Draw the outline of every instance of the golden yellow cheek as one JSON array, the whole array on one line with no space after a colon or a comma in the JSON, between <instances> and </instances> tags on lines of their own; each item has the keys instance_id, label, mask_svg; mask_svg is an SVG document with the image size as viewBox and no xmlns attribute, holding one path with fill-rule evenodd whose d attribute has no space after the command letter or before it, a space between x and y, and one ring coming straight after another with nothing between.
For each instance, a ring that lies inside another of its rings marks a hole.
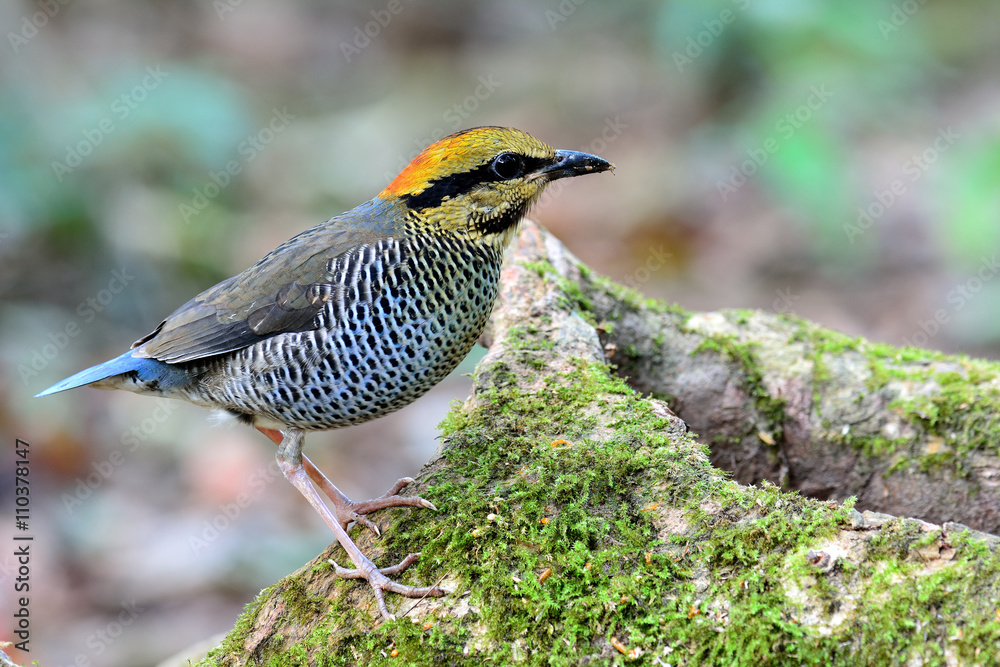
<instances>
[{"instance_id":1,"label":"golden yellow cheek","mask_svg":"<svg viewBox=\"0 0 1000 667\"><path fill-rule=\"evenodd\" d=\"M482 188L472 192L467 195L467 203L470 210L481 216L490 217L498 210L503 211L508 202L506 198L499 192L495 190L487 188Z\"/></svg>"}]
</instances>

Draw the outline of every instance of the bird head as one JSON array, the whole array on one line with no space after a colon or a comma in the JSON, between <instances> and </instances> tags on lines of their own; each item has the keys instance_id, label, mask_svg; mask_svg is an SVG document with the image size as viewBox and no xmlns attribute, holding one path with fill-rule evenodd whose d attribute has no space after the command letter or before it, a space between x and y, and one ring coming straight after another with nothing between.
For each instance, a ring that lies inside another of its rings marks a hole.
<instances>
[{"instance_id":1,"label":"bird head","mask_svg":"<svg viewBox=\"0 0 1000 667\"><path fill-rule=\"evenodd\" d=\"M424 149L378 196L383 200L400 202L407 208L408 222L423 233L447 233L472 240L494 241L504 244L511 238L518 223L549 183L560 178L613 170L614 166L602 158L586 153L568 150L556 150L528 134L512 128L489 126L464 130L443 138Z\"/></svg>"}]
</instances>

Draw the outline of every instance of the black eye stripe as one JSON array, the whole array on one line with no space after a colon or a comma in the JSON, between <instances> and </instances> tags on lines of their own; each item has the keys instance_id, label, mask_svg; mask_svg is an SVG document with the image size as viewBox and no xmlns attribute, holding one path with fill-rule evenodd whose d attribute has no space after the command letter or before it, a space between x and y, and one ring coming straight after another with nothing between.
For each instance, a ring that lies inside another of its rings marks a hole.
<instances>
[{"instance_id":1,"label":"black eye stripe","mask_svg":"<svg viewBox=\"0 0 1000 667\"><path fill-rule=\"evenodd\" d=\"M405 194L401 196L403 203L409 208L416 210L436 207L446 198L452 198L468 193L478 185L485 182L495 182L504 179L497 174L493 167L494 159L469 171L456 173L433 180L428 187L418 194ZM518 155L522 161L521 174L530 173L552 162L550 159Z\"/></svg>"}]
</instances>

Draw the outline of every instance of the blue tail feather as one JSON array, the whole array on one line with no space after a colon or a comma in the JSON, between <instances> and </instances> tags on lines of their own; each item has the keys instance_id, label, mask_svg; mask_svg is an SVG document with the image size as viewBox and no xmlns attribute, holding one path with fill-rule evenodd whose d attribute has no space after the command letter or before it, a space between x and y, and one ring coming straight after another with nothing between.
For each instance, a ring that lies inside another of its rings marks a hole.
<instances>
[{"instance_id":1,"label":"blue tail feather","mask_svg":"<svg viewBox=\"0 0 1000 667\"><path fill-rule=\"evenodd\" d=\"M182 369L174 365L153 359L132 357L132 350L113 359L89 368L59 382L36 395L36 397L41 397L89 384L128 372L136 372L138 380L143 383L156 383L159 389L168 389L180 386L190 381L190 376Z\"/></svg>"}]
</instances>

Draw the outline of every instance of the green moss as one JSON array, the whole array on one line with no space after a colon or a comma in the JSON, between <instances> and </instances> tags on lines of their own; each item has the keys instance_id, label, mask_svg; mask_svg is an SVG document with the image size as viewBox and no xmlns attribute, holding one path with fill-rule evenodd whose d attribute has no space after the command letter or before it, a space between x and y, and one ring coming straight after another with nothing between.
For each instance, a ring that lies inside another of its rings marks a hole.
<instances>
[{"instance_id":1,"label":"green moss","mask_svg":"<svg viewBox=\"0 0 1000 667\"><path fill-rule=\"evenodd\" d=\"M682 317L691 316L688 312L678 305L654 299L647 298L635 289L615 282L609 278L599 274L584 265L580 264L577 268L579 269L587 292L595 291L609 297L619 307L635 311L646 310L661 314L673 314ZM608 318L615 318L620 316L620 312L608 313Z\"/></svg>"},{"instance_id":2,"label":"green moss","mask_svg":"<svg viewBox=\"0 0 1000 667\"><path fill-rule=\"evenodd\" d=\"M735 325L744 325L748 323L754 315L755 311L747 309L733 309L729 311L730 319Z\"/></svg>"},{"instance_id":3,"label":"green moss","mask_svg":"<svg viewBox=\"0 0 1000 667\"><path fill-rule=\"evenodd\" d=\"M314 616L326 608L327 604L326 599L310 593L305 585L305 581L299 578L290 578L286 580L286 584L281 590L280 594L289 611L289 618L295 621L303 621Z\"/></svg>"},{"instance_id":4,"label":"green moss","mask_svg":"<svg viewBox=\"0 0 1000 667\"><path fill-rule=\"evenodd\" d=\"M271 594L276 586L272 586L263 590L257 598L246 605L243 612L238 619L232 631L230 631L221 643L220 647L216 649L210 654L208 658L216 657L220 658L224 655L242 653L245 638L253 628L265 599ZM199 664L217 664L213 662L203 662Z\"/></svg>"},{"instance_id":5,"label":"green moss","mask_svg":"<svg viewBox=\"0 0 1000 667\"><path fill-rule=\"evenodd\" d=\"M938 437L948 452L934 452L933 454L951 453L953 461L960 464L968 454L975 450L984 451L994 455L1000 453L1000 422L996 419L1000 411L1000 389L995 384L983 382L983 374L996 373L995 365L984 362L973 362L963 359L967 372L946 371L933 374L932 378L940 387L939 391L929 396L919 396L907 401L899 401L892 406L900 409L926 432Z\"/></svg>"},{"instance_id":6,"label":"green moss","mask_svg":"<svg viewBox=\"0 0 1000 667\"><path fill-rule=\"evenodd\" d=\"M807 342L807 356L813 361L814 399L818 405L825 383L832 380L827 361L835 356L854 352L864 354L869 372L865 385L869 392L876 393L897 382L909 387L934 382L940 389L930 394L893 401L888 407L904 417L915 429L920 438L933 440L938 444L915 462L922 470L945 467L961 475L966 473L963 459L974 450L1000 454L1000 422L994 416L1000 413L1000 389L993 380L1000 376L1000 364L910 347L897 347L850 337L793 317L783 316L784 320L796 326L789 342ZM883 456L913 444L911 438L895 438L847 433L831 436L831 440L852 446L870 456ZM893 469L909 466L911 461L901 457Z\"/></svg>"},{"instance_id":7,"label":"green moss","mask_svg":"<svg viewBox=\"0 0 1000 667\"><path fill-rule=\"evenodd\" d=\"M836 331L819 327L809 321L799 318L794 318L786 315L781 318L796 325L796 329L789 342L807 342L815 353L843 354L848 351L859 351L866 343L865 339L858 337L851 337Z\"/></svg>"},{"instance_id":8,"label":"green moss","mask_svg":"<svg viewBox=\"0 0 1000 667\"><path fill-rule=\"evenodd\" d=\"M559 274L549 261L543 261L534 262L524 262L523 265L530 270L535 271L538 275L547 279L555 280L559 288L558 305L563 309L579 313L592 326L597 326L597 320L595 319L593 303L577 282L568 279Z\"/></svg>"},{"instance_id":9,"label":"green moss","mask_svg":"<svg viewBox=\"0 0 1000 667\"><path fill-rule=\"evenodd\" d=\"M937 353L925 353L930 361L915 366L909 361L911 348L894 348L874 346L869 355L869 367L872 373L868 385L874 391L896 380L913 385L931 383L938 387L932 393L893 401L888 407L903 415L923 437L937 442L936 451L931 451L918 462L924 469L944 465L962 474L964 457L976 450L995 454L1000 453L1000 424L995 416L1000 412L1000 389L993 380L1000 375L1000 364Z\"/></svg>"},{"instance_id":10,"label":"green moss","mask_svg":"<svg viewBox=\"0 0 1000 667\"><path fill-rule=\"evenodd\" d=\"M667 476L684 465L664 432L669 424L604 368L581 363L574 371L549 378L541 389L527 394L506 379L508 368L492 368L493 385L480 396L475 409L455 409L442 426L450 445L444 454L452 468L448 475L464 481L436 484L427 497L437 504L456 508L447 528L417 523L412 534L424 543L421 568L435 561L457 564L472 593L472 604L483 609L481 620L489 628L488 637L497 643L490 655L495 664L505 664L546 646L546 660L559 664L575 664L603 634L616 632L621 605L636 604L637 613L657 597L644 587L641 573L649 569L641 555L653 538L651 522L629 490L642 487L654 469ZM621 398L614 414L629 415L611 422L615 433L609 441L593 441L584 437L595 428L594 402L609 395ZM653 570L657 580L674 581L679 574L672 561L662 560ZM524 653L519 656L509 638L523 638ZM548 568L553 572L542 584L540 574ZM691 486L679 485L676 494L681 495ZM701 473L708 478L713 472L705 465ZM559 438L572 442L551 446Z\"/></svg>"},{"instance_id":11,"label":"green moss","mask_svg":"<svg viewBox=\"0 0 1000 667\"><path fill-rule=\"evenodd\" d=\"M692 356L707 351L715 352L740 365L744 374L744 389L754 402L758 414L764 422L754 425L757 430L766 432L777 442L782 436L785 419L785 399L772 396L764 385L762 372L754 352L755 342L741 342L735 334L712 334L704 337L697 347L691 352Z\"/></svg>"},{"instance_id":12,"label":"green moss","mask_svg":"<svg viewBox=\"0 0 1000 667\"><path fill-rule=\"evenodd\" d=\"M842 631L855 637L853 655L858 664L898 664L919 656L929 665L951 664L946 657L949 653L963 664L989 664L995 657L981 651L997 645L1000 634L1000 614L997 610L995 591L1000 590L1000 566L996 555L979 539L970 538L968 533L943 534L940 530L925 532L916 521L896 519L884 525L869 544L866 562L846 573L846 585L864 584L869 594L859 601Z\"/></svg>"},{"instance_id":13,"label":"green moss","mask_svg":"<svg viewBox=\"0 0 1000 667\"><path fill-rule=\"evenodd\" d=\"M619 284L604 276L597 274L584 265L577 265L582 279L579 283L564 277L546 260L532 262L522 262L523 266L541 277L555 281L559 289L559 306L566 310L577 312L591 325L602 328L606 333L611 333L614 325L612 321L620 318L624 310L642 311L647 310L662 314L672 314L687 318L690 314L679 306L652 299L649 299L633 288ZM597 318L593 299L599 296L609 297L615 308Z\"/></svg>"}]
</instances>

